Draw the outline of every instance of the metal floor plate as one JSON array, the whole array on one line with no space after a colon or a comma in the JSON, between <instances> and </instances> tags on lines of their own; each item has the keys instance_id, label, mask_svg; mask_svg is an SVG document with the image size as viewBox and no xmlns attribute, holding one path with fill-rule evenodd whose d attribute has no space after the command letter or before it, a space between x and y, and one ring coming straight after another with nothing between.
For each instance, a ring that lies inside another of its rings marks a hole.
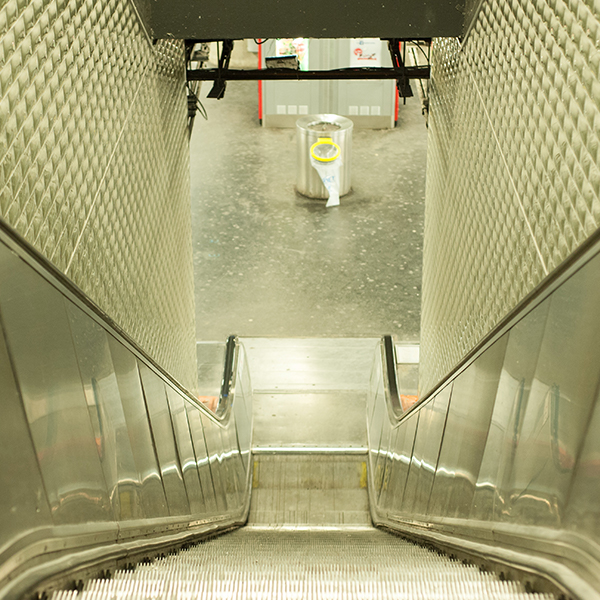
<instances>
[{"instance_id":1,"label":"metal floor plate","mask_svg":"<svg viewBox=\"0 0 600 600\"><path fill-rule=\"evenodd\" d=\"M278 455L255 456L252 496L249 519L252 525L262 524L272 527L284 527L357 525L370 526L366 473L366 456L320 454Z\"/></svg>"},{"instance_id":2,"label":"metal floor plate","mask_svg":"<svg viewBox=\"0 0 600 600\"><path fill-rule=\"evenodd\" d=\"M366 451L367 444L365 418L366 398L375 351L378 340L373 338L300 339L244 338L243 342L247 353L254 391L253 451L294 450L336 449L346 451Z\"/></svg>"},{"instance_id":3,"label":"metal floor plate","mask_svg":"<svg viewBox=\"0 0 600 600\"><path fill-rule=\"evenodd\" d=\"M310 393L328 391L357 391L367 392L378 338L297 338L285 339L263 338L242 338L246 350L251 371L253 388L257 392L302 392Z\"/></svg>"},{"instance_id":4,"label":"metal floor plate","mask_svg":"<svg viewBox=\"0 0 600 600\"><path fill-rule=\"evenodd\" d=\"M366 452L367 445L366 422L366 393L347 392L338 392L303 394L255 394L253 400L254 421L253 434L253 449L255 453L280 449L310 450L335 448Z\"/></svg>"}]
</instances>

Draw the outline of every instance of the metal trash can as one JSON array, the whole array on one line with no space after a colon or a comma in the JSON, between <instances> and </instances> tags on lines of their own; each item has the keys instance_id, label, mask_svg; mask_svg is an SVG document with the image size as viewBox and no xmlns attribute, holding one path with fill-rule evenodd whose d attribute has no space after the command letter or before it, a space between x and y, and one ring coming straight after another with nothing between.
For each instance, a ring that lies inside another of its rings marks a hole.
<instances>
[{"instance_id":1,"label":"metal trash can","mask_svg":"<svg viewBox=\"0 0 600 600\"><path fill-rule=\"evenodd\" d=\"M311 163L310 156L310 150L313 144L321 138L330 138L340 147L342 164L340 170L340 197L351 191L351 174L352 136L353 122L349 119L341 116L329 114L321 114L319 115L308 115L301 118L296 122L297 136L297 191L301 194L310 198L317 198L326 199L329 195L319 175Z\"/></svg>"}]
</instances>

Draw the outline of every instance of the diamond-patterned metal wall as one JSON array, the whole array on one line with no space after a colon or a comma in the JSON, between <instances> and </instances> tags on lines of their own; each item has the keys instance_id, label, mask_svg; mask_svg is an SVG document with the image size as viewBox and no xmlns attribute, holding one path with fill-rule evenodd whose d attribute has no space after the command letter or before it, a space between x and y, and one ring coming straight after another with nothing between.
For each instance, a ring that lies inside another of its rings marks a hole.
<instances>
[{"instance_id":1,"label":"diamond-patterned metal wall","mask_svg":"<svg viewBox=\"0 0 600 600\"><path fill-rule=\"evenodd\" d=\"M189 200L189 163L183 42L165 41L151 43L130 0L1 0L0 5L0 215L64 272L171 374L190 390L196 387L196 367L191 230Z\"/></svg>"},{"instance_id":2,"label":"diamond-patterned metal wall","mask_svg":"<svg viewBox=\"0 0 600 600\"><path fill-rule=\"evenodd\" d=\"M424 253L420 389L422 394L432 388L495 324L600 225L600 169L599 165L600 101L600 5L597 0L485 0L464 45L453 39L435 40L432 60L431 101Z\"/></svg>"}]
</instances>

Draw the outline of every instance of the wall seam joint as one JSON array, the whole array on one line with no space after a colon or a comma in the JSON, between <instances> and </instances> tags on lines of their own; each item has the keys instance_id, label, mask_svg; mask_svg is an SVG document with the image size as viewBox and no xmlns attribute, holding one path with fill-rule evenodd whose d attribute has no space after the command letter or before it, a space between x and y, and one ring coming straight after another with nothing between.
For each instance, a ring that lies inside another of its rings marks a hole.
<instances>
[{"instance_id":1,"label":"wall seam joint","mask_svg":"<svg viewBox=\"0 0 600 600\"><path fill-rule=\"evenodd\" d=\"M505 168L512 188L532 240L545 275L549 273L547 266L534 234L531 224L528 218L520 195L517 189L499 140L495 131L492 121L485 104L474 76L468 65L468 73L478 97L482 108L487 119L494 139L496 143L500 157Z\"/></svg>"},{"instance_id":2,"label":"wall seam joint","mask_svg":"<svg viewBox=\"0 0 600 600\"><path fill-rule=\"evenodd\" d=\"M133 98L126 117L120 132L110 156L101 179L98 185L98 188L91 204L87 215L77 239L67 265L64 271L65 275L68 275L71 266L92 214L111 166L112 166L114 157L119 146L123 135L129 123L130 118L136 103L140 90L145 82L145 76L151 65L147 65L145 70L140 78L140 82Z\"/></svg>"}]
</instances>

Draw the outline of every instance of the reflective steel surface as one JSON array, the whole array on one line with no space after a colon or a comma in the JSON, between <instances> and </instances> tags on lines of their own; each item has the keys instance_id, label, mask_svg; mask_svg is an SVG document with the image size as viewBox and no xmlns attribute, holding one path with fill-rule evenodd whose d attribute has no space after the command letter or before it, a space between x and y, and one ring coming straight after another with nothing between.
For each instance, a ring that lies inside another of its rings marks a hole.
<instances>
[{"instance_id":1,"label":"reflective steel surface","mask_svg":"<svg viewBox=\"0 0 600 600\"><path fill-rule=\"evenodd\" d=\"M428 514L468 518L490 424L491 416L506 348L507 335L497 342L484 354L454 380L447 420L437 465Z\"/></svg>"},{"instance_id":2,"label":"reflective steel surface","mask_svg":"<svg viewBox=\"0 0 600 600\"><path fill-rule=\"evenodd\" d=\"M189 423L184 400L181 396L169 389L168 398L168 407L166 414L169 418L169 422L175 435L175 442L174 446L181 469L186 491L186 496L189 503L189 510L187 514L205 514L206 506L199 478L196 455L193 447Z\"/></svg>"},{"instance_id":3,"label":"reflective steel surface","mask_svg":"<svg viewBox=\"0 0 600 600\"><path fill-rule=\"evenodd\" d=\"M78 366L64 300L60 293L15 255L0 244L0 308L3 320L3 327L28 421L30 433L37 455L54 523L60 524L111 520L113 515Z\"/></svg>"},{"instance_id":4,"label":"reflective steel surface","mask_svg":"<svg viewBox=\"0 0 600 600\"><path fill-rule=\"evenodd\" d=\"M0 461L0 598L19 598L45 571L39 568L51 560L63 559L62 569L88 559L77 550L93 548L97 556L114 551L117 540L125 553L128 544L139 545L139 539L155 540L167 534L202 532L243 522L249 509L250 457L252 416L252 389L243 348L236 340L231 389L221 418L175 387L152 363L147 362L111 333L110 325L102 321L97 313L60 292L53 273L23 261L0 240L0 395L2 402Z\"/></svg>"},{"instance_id":5,"label":"reflective steel surface","mask_svg":"<svg viewBox=\"0 0 600 600\"><path fill-rule=\"evenodd\" d=\"M210 464L205 439L202 417L199 410L186 403L186 409L198 472L203 497L207 514L212 515L217 514L217 493L215 483L215 479ZM169 390L169 396L177 392Z\"/></svg>"},{"instance_id":6,"label":"reflective steel surface","mask_svg":"<svg viewBox=\"0 0 600 600\"><path fill-rule=\"evenodd\" d=\"M418 405L397 423L389 411L383 385L380 353L376 357L367 412L370 460L369 484L373 521L405 531L427 531L430 538L460 545L466 541L504 560L516 555L529 568L551 574L552 578L581 598L600 597L600 575L599 525L600 399L600 242L595 242L546 292L531 302L508 330L481 350L444 388Z\"/></svg>"},{"instance_id":7,"label":"reflective steel surface","mask_svg":"<svg viewBox=\"0 0 600 600\"><path fill-rule=\"evenodd\" d=\"M448 418L448 406L454 384L450 384L420 411L408 477L402 502L403 509L418 514L426 515L429 511L430 496L439 465L440 455L440 449Z\"/></svg>"},{"instance_id":8,"label":"reflective steel surface","mask_svg":"<svg viewBox=\"0 0 600 600\"><path fill-rule=\"evenodd\" d=\"M329 194L322 182L319 175L312 165L310 153L312 145L321 138L329 136L340 148L340 156L337 160L341 163L339 175L339 195L342 196L350 192L351 188L352 154L352 138L353 122L348 118L336 115L319 114L300 117L296 123L296 148L297 156L296 167L297 171L296 188L299 193L310 198L328 198Z\"/></svg>"},{"instance_id":9,"label":"reflective steel surface","mask_svg":"<svg viewBox=\"0 0 600 600\"><path fill-rule=\"evenodd\" d=\"M0 499L0 549L0 563L4 563L10 554L10 543L12 539L26 531L52 526L52 518L35 451L29 432L27 419L16 382L12 371L12 367L3 337L0 337L0 386L2 402L2 418L0 418L0 454L0 488L2 492Z\"/></svg>"},{"instance_id":10,"label":"reflective steel surface","mask_svg":"<svg viewBox=\"0 0 600 600\"><path fill-rule=\"evenodd\" d=\"M520 426L519 438L510 485L510 504L509 519L532 524L560 527L565 516L575 468L585 436L594 436L598 433L588 428L593 408L597 400L600 378L600 320L598 316L598 304L600 297L600 261L576 274L552 295L542 342L531 388Z\"/></svg>"},{"instance_id":11,"label":"reflective steel surface","mask_svg":"<svg viewBox=\"0 0 600 600\"><path fill-rule=\"evenodd\" d=\"M168 516L170 514L167 502L156 450L153 439L140 380L137 360L130 352L109 335L109 345L113 359L117 381L122 401L127 428L138 476L141 483L141 502L143 515L147 518Z\"/></svg>"},{"instance_id":12,"label":"reflective steel surface","mask_svg":"<svg viewBox=\"0 0 600 600\"><path fill-rule=\"evenodd\" d=\"M513 328L509 336L488 433L473 501L472 513L473 517L486 520L502 520L502 514L507 510L506 491L514 464L515 452L523 412L533 379L547 319L549 299L521 320L518 327Z\"/></svg>"},{"instance_id":13,"label":"reflective steel surface","mask_svg":"<svg viewBox=\"0 0 600 600\"><path fill-rule=\"evenodd\" d=\"M162 481L170 515L172 516L189 514L190 510L188 498L183 478L179 454L175 442L172 418L163 381L145 365L137 363L143 389L143 394L151 428L152 442L159 462Z\"/></svg>"},{"instance_id":14,"label":"reflective steel surface","mask_svg":"<svg viewBox=\"0 0 600 600\"><path fill-rule=\"evenodd\" d=\"M144 517L141 506L141 480L136 467L119 388L110 350L106 331L80 309L68 304L67 309L80 373L98 451L109 493L114 508L116 520L138 519Z\"/></svg>"}]
</instances>

